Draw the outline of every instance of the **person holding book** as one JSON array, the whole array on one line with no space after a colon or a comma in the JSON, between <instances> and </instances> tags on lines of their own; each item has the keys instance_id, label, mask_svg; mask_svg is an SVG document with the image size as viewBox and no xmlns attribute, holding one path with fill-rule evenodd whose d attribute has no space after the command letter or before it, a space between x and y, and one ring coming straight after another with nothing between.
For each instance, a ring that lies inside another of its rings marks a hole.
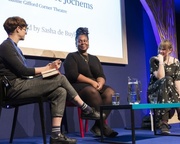
<instances>
[{"instance_id":1,"label":"person holding book","mask_svg":"<svg viewBox=\"0 0 180 144\"><path fill-rule=\"evenodd\" d=\"M43 79L41 76L37 77L31 77L36 76L46 71L53 69L59 69L61 64L61 60L57 60L42 67L27 67L26 60L17 45L20 40L24 40L28 29L26 21L22 18L18 16L13 16L15 17L10 17L6 19L3 26L9 37L0 45L0 76L3 77L3 76L7 78L9 82L10 86L7 90L7 95L9 99L18 99L30 97L47 97L51 103L52 127L52 131L50 139L50 144L60 143L64 143L75 144L77 139L69 138L67 137L60 132L60 128L66 102L66 98L74 103L82 109L82 117L90 119L100 119L100 114L90 107L85 103L82 100L74 89L64 75L58 74L51 77L45 78Z\"/></svg>"},{"instance_id":2,"label":"person holding book","mask_svg":"<svg viewBox=\"0 0 180 144\"><path fill-rule=\"evenodd\" d=\"M89 35L88 28L81 27L76 30L76 32L75 43L78 50L77 52L73 52L68 54L64 62L65 75L83 100L98 111L99 111L100 105L111 105L112 103L112 95L114 94L114 90L109 86L104 84L106 83L105 82L106 78L104 74L103 69L99 60L96 56L89 54L87 51L89 47ZM107 124L104 120L103 133L106 137L116 137L119 133L111 129ZM101 136L100 129L100 121L96 120L94 124L90 130L95 136ZM106 111L106 119L110 113L110 111Z\"/></svg>"},{"instance_id":3,"label":"person holding book","mask_svg":"<svg viewBox=\"0 0 180 144\"><path fill-rule=\"evenodd\" d=\"M180 64L178 59L170 55L172 54L173 48L172 42L166 39L161 42L158 47L158 52L157 56L152 56L150 59L150 80L147 92L149 101L154 104L154 99L156 99L158 104L159 103L173 103L180 102ZM167 109L158 109L156 113L160 121L159 123L161 134L165 134L165 135L170 133L169 129L168 120L169 119L173 116L174 109L169 108ZM180 108L177 108L178 119L180 120Z\"/></svg>"}]
</instances>

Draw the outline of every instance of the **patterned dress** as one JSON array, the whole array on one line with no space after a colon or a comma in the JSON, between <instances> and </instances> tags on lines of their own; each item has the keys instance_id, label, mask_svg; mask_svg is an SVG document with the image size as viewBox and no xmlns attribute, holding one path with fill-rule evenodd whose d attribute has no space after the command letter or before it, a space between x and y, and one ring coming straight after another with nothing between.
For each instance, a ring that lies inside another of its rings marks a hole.
<instances>
[{"instance_id":1,"label":"patterned dress","mask_svg":"<svg viewBox=\"0 0 180 144\"><path fill-rule=\"evenodd\" d=\"M157 102L160 103L173 103L180 102L179 94L178 93L175 86L175 81L176 81L180 80L180 64L179 62L175 62L175 57L173 63L169 65L165 64L164 66L165 72L165 77L161 79L158 80L153 73L153 72L158 70L159 65L159 61L153 57L150 60L150 81L147 92L150 103L152 98L157 97ZM157 110L157 115L161 116L170 111L170 109L161 109ZM170 115L169 117L171 117Z\"/></svg>"}]
</instances>

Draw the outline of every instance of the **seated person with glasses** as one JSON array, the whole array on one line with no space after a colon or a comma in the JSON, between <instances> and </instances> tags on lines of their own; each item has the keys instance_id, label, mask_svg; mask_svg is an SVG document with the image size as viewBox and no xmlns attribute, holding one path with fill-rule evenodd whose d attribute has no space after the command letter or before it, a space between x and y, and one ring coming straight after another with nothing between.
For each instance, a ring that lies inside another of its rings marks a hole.
<instances>
[{"instance_id":1,"label":"seated person with glasses","mask_svg":"<svg viewBox=\"0 0 180 144\"><path fill-rule=\"evenodd\" d=\"M63 115L65 107L66 98L71 101L82 109L83 117L90 119L100 119L100 114L86 104L82 100L74 89L64 75L60 74L48 78L42 79L42 77L27 78L30 76L35 76L43 72L54 68L59 69L61 64L61 60L56 60L42 67L27 67L26 60L17 45L20 40L24 40L25 36L27 33L27 24L25 20L20 17L16 16L14 17L10 17L6 19L3 26L9 37L0 45L0 77L6 76L11 86L7 90L7 95L9 99L18 99L32 97L47 97L51 104L52 127L52 131L50 139L50 144L63 143L76 144L76 139L66 137L65 135L61 133L60 128Z\"/></svg>"}]
</instances>

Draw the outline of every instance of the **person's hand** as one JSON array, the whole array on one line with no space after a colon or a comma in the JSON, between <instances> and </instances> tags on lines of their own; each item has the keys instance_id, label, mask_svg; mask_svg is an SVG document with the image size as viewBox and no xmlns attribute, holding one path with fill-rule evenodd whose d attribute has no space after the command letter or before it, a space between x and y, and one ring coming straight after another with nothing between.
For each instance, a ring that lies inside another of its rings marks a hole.
<instances>
[{"instance_id":1,"label":"person's hand","mask_svg":"<svg viewBox=\"0 0 180 144\"><path fill-rule=\"evenodd\" d=\"M94 87L94 88L98 90L99 84L98 82L94 81L90 84Z\"/></svg>"},{"instance_id":2,"label":"person's hand","mask_svg":"<svg viewBox=\"0 0 180 144\"><path fill-rule=\"evenodd\" d=\"M59 69L61 65L61 63L62 63L60 59L58 59L54 61L53 62L48 64L49 69L54 69L52 68Z\"/></svg>"},{"instance_id":3,"label":"person's hand","mask_svg":"<svg viewBox=\"0 0 180 144\"><path fill-rule=\"evenodd\" d=\"M164 59L163 55L159 54L158 53L157 58L159 61L159 63L163 63Z\"/></svg>"},{"instance_id":4,"label":"person's hand","mask_svg":"<svg viewBox=\"0 0 180 144\"><path fill-rule=\"evenodd\" d=\"M97 91L98 89L100 91L102 89L103 85L99 82L98 83Z\"/></svg>"}]
</instances>

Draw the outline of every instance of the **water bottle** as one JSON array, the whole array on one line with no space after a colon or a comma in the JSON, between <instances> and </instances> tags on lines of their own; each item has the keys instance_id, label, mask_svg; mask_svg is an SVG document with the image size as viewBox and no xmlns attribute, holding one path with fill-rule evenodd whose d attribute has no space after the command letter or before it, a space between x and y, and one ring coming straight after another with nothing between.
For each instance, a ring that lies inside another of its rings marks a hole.
<instances>
[{"instance_id":1,"label":"water bottle","mask_svg":"<svg viewBox=\"0 0 180 144\"><path fill-rule=\"evenodd\" d=\"M137 79L128 77L128 96L127 100L129 104L139 104L140 102L140 97L141 87L140 83Z\"/></svg>"}]
</instances>

